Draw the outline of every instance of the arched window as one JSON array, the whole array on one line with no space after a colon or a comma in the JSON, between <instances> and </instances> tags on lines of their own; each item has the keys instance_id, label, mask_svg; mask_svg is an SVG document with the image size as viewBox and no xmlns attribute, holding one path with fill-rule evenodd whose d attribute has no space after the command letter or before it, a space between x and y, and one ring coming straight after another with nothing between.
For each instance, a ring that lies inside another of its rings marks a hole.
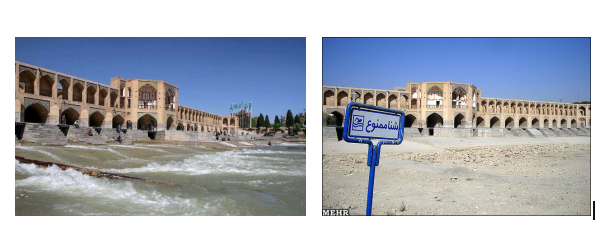
<instances>
[{"instance_id":1,"label":"arched window","mask_svg":"<svg viewBox=\"0 0 612 232\"><path fill-rule=\"evenodd\" d=\"M166 91L165 102L165 106L166 110L175 111L175 106L176 108L175 101L175 93L173 89L167 89Z\"/></svg>"},{"instance_id":2,"label":"arched window","mask_svg":"<svg viewBox=\"0 0 612 232\"><path fill-rule=\"evenodd\" d=\"M430 108L442 108L443 104L443 93L441 89L437 86L434 86L428 90L427 95L428 102L427 103L427 107Z\"/></svg>"},{"instance_id":3,"label":"arched window","mask_svg":"<svg viewBox=\"0 0 612 232\"><path fill-rule=\"evenodd\" d=\"M458 88L455 88L452 94L452 107L455 108L467 108L467 95L466 91L462 88L460 87L456 87Z\"/></svg>"},{"instance_id":4,"label":"arched window","mask_svg":"<svg viewBox=\"0 0 612 232\"><path fill-rule=\"evenodd\" d=\"M144 109L155 109L156 107L156 89L152 86L149 84L147 84L139 88L139 108Z\"/></svg>"}]
</instances>

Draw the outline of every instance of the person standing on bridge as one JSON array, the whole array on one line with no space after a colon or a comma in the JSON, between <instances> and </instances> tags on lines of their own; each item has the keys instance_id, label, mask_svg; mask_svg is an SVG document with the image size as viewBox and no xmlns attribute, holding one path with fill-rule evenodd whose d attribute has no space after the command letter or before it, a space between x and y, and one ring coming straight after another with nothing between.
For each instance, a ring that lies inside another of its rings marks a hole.
<instances>
[{"instance_id":1,"label":"person standing on bridge","mask_svg":"<svg viewBox=\"0 0 612 232\"><path fill-rule=\"evenodd\" d=\"M78 121L77 119L74 123L75 128L78 129L79 129Z\"/></svg>"},{"instance_id":2,"label":"person standing on bridge","mask_svg":"<svg viewBox=\"0 0 612 232\"><path fill-rule=\"evenodd\" d=\"M65 115L66 114L62 115L61 119L61 123L62 125L66 125L66 119Z\"/></svg>"}]
</instances>

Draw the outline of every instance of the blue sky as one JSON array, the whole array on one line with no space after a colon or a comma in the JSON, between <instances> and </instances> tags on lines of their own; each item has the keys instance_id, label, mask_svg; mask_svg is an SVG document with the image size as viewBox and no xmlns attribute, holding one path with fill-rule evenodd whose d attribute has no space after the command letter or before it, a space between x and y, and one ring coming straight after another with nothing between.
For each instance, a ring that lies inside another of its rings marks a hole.
<instances>
[{"instance_id":1,"label":"blue sky","mask_svg":"<svg viewBox=\"0 0 612 232\"><path fill-rule=\"evenodd\" d=\"M578 92L580 92L580 101L590 101L590 54L590 38L323 38L323 85L383 89L404 86L407 82L453 81L473 84L482 90L482 97L506 98L524 100L564 102L574 102L578 100Z\"/></svg>"},{"instance_id":2,"label":"blue sky","mask_svg":"<svg viewBox=\"0 0 612 232\"><path fill-rule=\"evenodd\" d=\"M112 77L151 79L167 81L179 87L179 104L222 115L229 115L229 104L253 101L253 115L268 114L273 119L275 115L285 115L289 108L295 114L304 111L306 94L306 38L15 38L15 60L109 85Z\"/></svg>"}]
</instances>

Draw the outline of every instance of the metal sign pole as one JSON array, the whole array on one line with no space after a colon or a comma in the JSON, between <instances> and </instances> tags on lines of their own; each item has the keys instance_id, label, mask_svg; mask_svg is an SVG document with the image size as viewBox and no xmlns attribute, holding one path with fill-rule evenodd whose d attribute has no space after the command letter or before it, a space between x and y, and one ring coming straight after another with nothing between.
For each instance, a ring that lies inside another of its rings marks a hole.
<instances>
[{"instance_id":1,"label":"metal sign pole","mask_svg":"<svg viewBox=\"0 0 612 232\"><path fill-rule=\"evenodd\" d=\"M366 215L371 217L372 202L373 196L373 192L375 176L375 169L376 165L372 165L373 163L375 164L376 148L372 143L369 144L368 157L368 166L370 166L369 178L368 191L367 202Z\"/></svg>"},{"instance_id":2,"label":"metal sign pole","mask_svg":"<svg viewBox=\"0 0 612 232\"><path fill-rule=\"evenodd\" d=\"M371 216L375 175L375 169L379 164L381 148L383 144L393 144L397 145L402 143L403 137L403 131L405 115L403 111L352 102L347 105L344 124L343 138L346 142L353 143L368 143L368 149L367 165L370 166L366 213L367 216ZM381 139L375 146L371 139Z\"/></svg>"}]
</instances>

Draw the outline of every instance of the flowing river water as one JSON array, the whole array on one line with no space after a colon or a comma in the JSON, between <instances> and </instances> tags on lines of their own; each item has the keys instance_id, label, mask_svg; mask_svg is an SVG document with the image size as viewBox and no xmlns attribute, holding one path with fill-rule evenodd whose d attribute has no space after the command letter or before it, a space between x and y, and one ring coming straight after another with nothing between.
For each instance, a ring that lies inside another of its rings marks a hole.
<instances>
[{"instance_id":1,"label":"flowing river water","mask_svg":"<svg viewBox=\"0 0 612 232\"><path fill-rule=\"evenodd\" d=\"M154 145L139 144L141 145L112 145L100 146L68 145L64 147L36 146L16 146L15 155L27 158L88 168L155 180L173 182L178 185L152 184L137 180L95 178L70 169L64 171L55 166L45 169L15 161L15 215L305 215L306 203L306 168L305 145L283 144L285 146L262 147L240 150L222 151L196 146Z\"/></svg>"}]
</instances>

